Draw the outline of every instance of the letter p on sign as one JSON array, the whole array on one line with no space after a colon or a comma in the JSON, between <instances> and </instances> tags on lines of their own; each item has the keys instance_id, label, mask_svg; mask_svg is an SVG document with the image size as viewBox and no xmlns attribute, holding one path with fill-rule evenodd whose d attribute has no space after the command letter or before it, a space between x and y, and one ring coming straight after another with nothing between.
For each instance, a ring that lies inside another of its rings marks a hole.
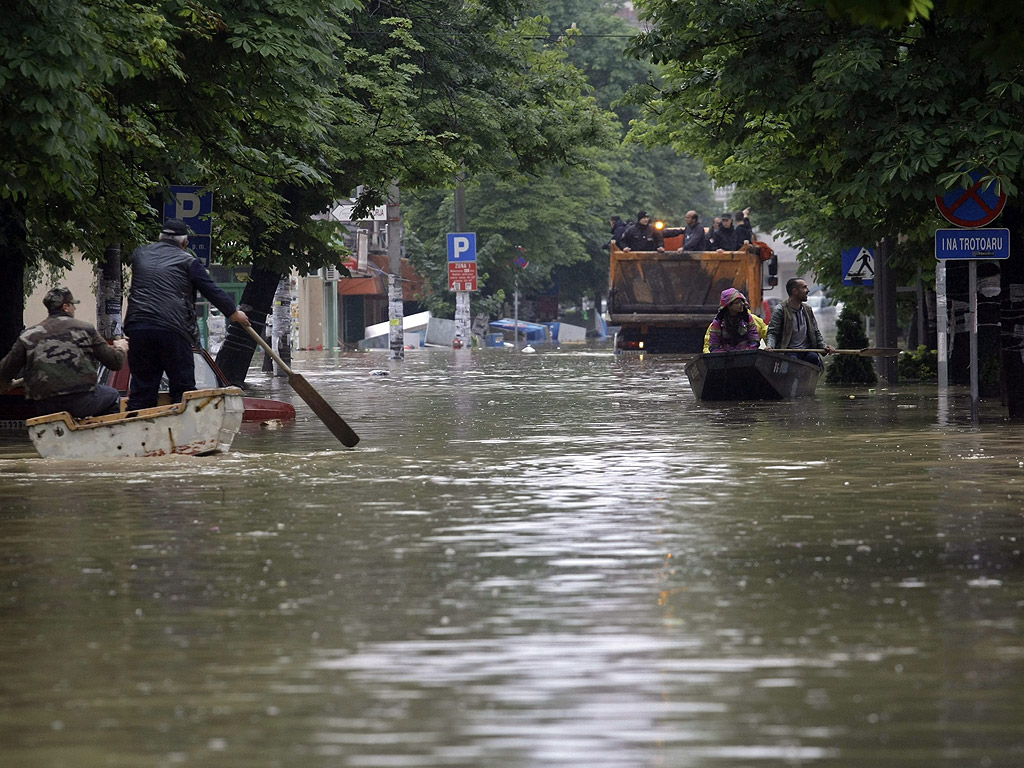
<instances>
[{"instance_id":1,"label":"letter p on sign","mask_svg":"<svg viewBox=\"0 0 1024 768\"><path fill-rule=\"evenodd\" d=\"M476 237L475 233L447 233L447 253L449 262L476 262Z\"/></svg>"},{"instance_id":2,"label":"letter p on sign","mask_svg":"<svg viewBox=\"0 0 1024 768\"><path fill-rule=\"evenodd\" d=\"M200 197L197 193L179 192L175 194L175 218L183 220L199 216L200 212Z\"/></svg>"}]
</instances>

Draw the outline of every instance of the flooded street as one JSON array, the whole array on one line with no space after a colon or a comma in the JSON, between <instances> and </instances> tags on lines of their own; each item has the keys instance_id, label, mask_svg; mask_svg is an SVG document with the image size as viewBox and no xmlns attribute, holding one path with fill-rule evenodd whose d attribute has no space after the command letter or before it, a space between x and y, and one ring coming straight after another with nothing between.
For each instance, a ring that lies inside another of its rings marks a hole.
<instances>
[{"instance_id":1,"label":"flooded street","mask_svg":"<svg viewBox=\"0 0 1024 768\"><path fill-rule=\"evenodd\" d=\"M963 391L940 403L933 386L818 388L817 397L795 402L704 405L693 400L680 358L616 358L608 348L521 354L503 350L416 351L395 362L383 354L297 356L293 363L363 438L356 450L345 450L283 381L252 371L253 393L294 402L299 422L274 429L246 425L228 455L105 462L38 460L25 437L0 441L0 763L6 768L264 768L534 768L742 768L748 766L1013 767L1024 763L1024 425L1008 424L998 403L985 403L975 424Z\"/></svg>"}]
</instances>

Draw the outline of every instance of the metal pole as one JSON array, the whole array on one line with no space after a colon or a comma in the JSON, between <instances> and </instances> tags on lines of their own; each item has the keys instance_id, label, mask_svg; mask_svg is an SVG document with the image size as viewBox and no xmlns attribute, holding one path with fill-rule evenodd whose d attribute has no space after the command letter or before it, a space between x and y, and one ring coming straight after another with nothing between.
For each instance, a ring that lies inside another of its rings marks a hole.
<instances>
[{"instance_id":1,"label":"metal pole","mask_svg":"<svg viewBox=\"0 0 1024 768\"><path fill-rule=\"evenodd\" d=\"M969 301L970 323L969 329L970 333L970 379L972 406L972 410L977 409L979 402L978 369L978 337L977 332L978 328L977 309L977 262L974 258L969 263Z\"/></svg>"},{"instance_id":2,"label":"metal pole","mask_svg":"<svg viewBox=\"0 0 1024 768\"><path fill-rule=\"evenodd\" d=\"M929 344L926 306L924 286L922 274L922 269L919 265L917 272L916 291L917 315L917 323L918 331L916 341L917 346Z\"/></svg>"},{"instance_id":3,"label":"metal pole","mask_svg":"<svg viewBox=\"0 0 1024 768\"><path fill-rule=\"evenodd\" d=\"M519 318L518 310L519 304L518 273L515 278L514 301L514 350L519 351L518 336L518 316Z\"/></svg>"},{"instance_id":4,"label":"metal pole","mask_svg":"<svg viewBox=\"0 0 1024 768\"><path fill-rule=\"evenodd\" d=\"M936 267L936 319L937 341L938 387L940 396L945 396L948 391L948 342L949 322L947 300L946 260L940 260Z\"/></svg>"}]
</instances>

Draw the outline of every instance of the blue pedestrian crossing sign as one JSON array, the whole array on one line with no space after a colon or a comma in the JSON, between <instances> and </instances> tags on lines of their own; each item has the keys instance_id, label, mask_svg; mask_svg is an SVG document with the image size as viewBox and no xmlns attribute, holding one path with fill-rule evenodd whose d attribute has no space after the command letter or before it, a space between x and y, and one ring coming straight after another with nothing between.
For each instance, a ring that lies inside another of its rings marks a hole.
<instances>
[{"instance_id":1,"label":"blue pedestrian crossing sign","mask_svg":"<svg viewBox=\"0 0 1024 768\"><path fill-rule=\"evenodd\" d=\"M843 285L850 286L873 286L874 264L874 250L866 247L857 247L849 249L842 250Z\"/></svg>"},{"instance_id":2,"label":"blue pedestrian crossing sign","mask_svg":"<svg viewBox=\"0 0 1024 768\"><path fill-rule=\"evenodd\" d=\"M449 262L476 262L476 233L447 233L447 253Z\"/></svg>"}]
</instances>

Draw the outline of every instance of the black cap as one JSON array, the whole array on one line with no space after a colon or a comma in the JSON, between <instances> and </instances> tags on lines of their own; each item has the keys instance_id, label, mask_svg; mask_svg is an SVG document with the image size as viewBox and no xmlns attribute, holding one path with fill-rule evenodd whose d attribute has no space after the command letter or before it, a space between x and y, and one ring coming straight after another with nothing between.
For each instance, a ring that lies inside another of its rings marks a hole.
<instances>
[{"instance_id":1,"label":"black cap","mask_svg":"<svg viewBox=\"0 0 1024 768\"><path fill-rule=\"evenodd\" d=\"M161 234L176 236L188 236L188 229L185 223L178 219L168 219L164 224Z\"/></svg>"},{"instance_id":2,"label":"black cap","mask_svg":"<svg viewBox=\"0 0 1024 768\"><path fill-rule=\"evenodd\" d=\"M68 288L64 287L50 289L43 299L44 306L50 311L60 310L66 304L80 304L79 300L74 299L72 294Z\"/></svg>"},{"instance_id":3,"label":"black cap","mask_svg":"<svg viewBox=\"0 0 1024 768\"><path fill-rule=\"evenodd\" d=\"M649 218L649 214L646 211L642 210L638 212L637 217L637 221L638 221L643 218Z\"/></svg>"},{"instance_id":4,"label":"black cap","mask_svg":"<svg viewBox=\"0 0 1024 768\"><path fill-rule=\"evenodd\" d=\"M727 219L731 220L733 219L733 215L731 212L727 211L723 213L722 213L720 217L722 220Z\"/></svg>"}]
</instances>

